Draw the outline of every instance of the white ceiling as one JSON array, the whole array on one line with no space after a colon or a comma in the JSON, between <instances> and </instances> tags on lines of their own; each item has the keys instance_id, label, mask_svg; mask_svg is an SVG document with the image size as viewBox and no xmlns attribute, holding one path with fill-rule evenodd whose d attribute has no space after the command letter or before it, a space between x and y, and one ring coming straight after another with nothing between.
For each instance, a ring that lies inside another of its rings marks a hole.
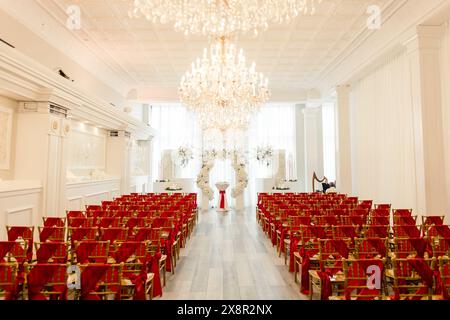
<instances>
[{"instance_id":1,"label":"white ceiling","mask_svg":"<svg viewBox=\"0 0 450 320\"><path fill-rule=\"evenodd\" d=\"M66 9L70 5L80 5L82 12L82 29L78 31L71 31L72 35L132 88L138 88L140 97L155 100L177 101L177 88L181 77L195 59L200 56L207 42L203 37L187 37L174 31L171 25L156 25L142 18L137 19L127 16L132 0L37 0L35 1L63 26L67 19ZM318 87L329 69L339 63L343 55L354 47L361 35L367 32L368 6L376 4L385 10L394 5L396 0L323 0L314 16L300 16L288 25L271 25L267 31L254 38L250 36L242 36L237 39L238 47L244 48L248 61L255 61L258 71L262 72L268 77L273 100L299 100L305 91Z\"/></svg>"}]
</instances>

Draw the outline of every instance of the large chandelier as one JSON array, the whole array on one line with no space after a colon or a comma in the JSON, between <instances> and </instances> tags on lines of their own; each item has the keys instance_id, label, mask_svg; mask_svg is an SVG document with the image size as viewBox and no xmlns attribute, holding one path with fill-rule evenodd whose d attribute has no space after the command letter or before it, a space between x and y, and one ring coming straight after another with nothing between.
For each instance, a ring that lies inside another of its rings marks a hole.
<instances>
[{"instance_id":1,"label":"large chandelier","mask_svg":"<svg viewBox=\"0 0 450 320\"><path fill-rule=\"evenodd\" d=\"M181 102L189 109L196 113L203 129L215 128L224 131L231 129L246 129L251 118L269 98L268 79L264 77L262 73L257 73L255 69L255 62L248 69L242 49L238 54L235 46L222 38L210 47L209 54L207 49L204 50L203 58L192 64L192 69L185 74L182 78L179 90Z\"/></svg>"},{"instance_id":2,"label":"large chandelier","mask_svg":"<svg viewBox=\"0 0 450 320\"><path fill-rule=\"evenodd\" d=\"M321 0L134 0L134 5L130 15L137 16L142 15L155 23L158 22L165 24L170 22L173 23L176 31L182 32L186 35L193 34L200 34L217 37L228 36L238 33L246 33L251 31L256 35L259 30L266 30L270 23L281 23L288 22L300 14L315 14L315 4L323 1Z\"/></svg>"}]
</instances>

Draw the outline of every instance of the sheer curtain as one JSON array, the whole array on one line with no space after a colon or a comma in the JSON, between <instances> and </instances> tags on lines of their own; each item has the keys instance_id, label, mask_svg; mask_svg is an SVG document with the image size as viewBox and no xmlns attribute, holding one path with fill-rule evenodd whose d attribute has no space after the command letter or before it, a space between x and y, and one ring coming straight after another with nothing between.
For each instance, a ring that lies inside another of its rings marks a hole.
<instances>
[{"instance_id":1,"label":"sheer curtain","mask_svg":"<svg viewBox=\"0 0 450 320\"><path fill-rule=\"evenodd\" d=\"M203 132L197 122L194 115L190 113L180 103L155 105L151 107L150 117L151 125L157 132L153 145L153 160L152 170L154 178L159 180L161 159L164 150L175 150L182 146L191 147L194 151L194 158L187 167L178 172L178 177L196 179L201 166L201 154L203 149L212 149L221 150L225 148L229 150L236 148L242 150L248 159L247 172L249 176L248 186L244 194L245 202L248 207L256 203L255 179L271 177L279 169L275 160L269 168L261 164L256 159L256 147L272 147L274 151L279 150L286 150L286 172L287 178L296 179L296 141L295 118L295 104L281 103L269 104L263 107L253 120L247 132L237 131L228 131L225 137L218 131L211 131ZM231 190L235 185L235 172L231 165L231 159L217 159L213 168L210 173L210 185L215 192L215 196L212 204L216 205L219 197L214 183L221 181L226 181L230 183L228 198L230 205L234 205L234 201L230 196Z\"/></svg>"},{"instance_id":2,"label":"sheer curtain","mask_svg":"<svg viewBox=\"0 0 450 320\"><path fill-rule=\"evenodd\" d=\"M150 122L152 126L157 132L153 142L153 155L152 168L153 176L157 179L161 179L161 158L165 150L176 150L181 146L185 146L191 148L194 152L194 159L190 161L186 167L177 166L176 178L187 178L196 179L201 165L199 156L202 146L202 133L194 116L184 107L179 104L162 104L160 105L152 105L150 109Z\"/></svg>"},{"instance_id":3,"label":"sheer curtain","mask_svg":"<svg viewBox=\"0 0 450 320\"><path fill-rule=\"evenodd\" d=\"M279 150L285 150L286 172L287 179L296 179L296 141L295 104L291 103L273 103L262 107L260 111L250 126L248 134L249 144L249 184L248 189L249 195L246 199L247 204L256 204L256 187L255 183L257 178L270 178L276 173L278 166L276 160L268 167L260 163L256 160L256 148L271 146L274 151Z\"/></svg>"}]
</instances>

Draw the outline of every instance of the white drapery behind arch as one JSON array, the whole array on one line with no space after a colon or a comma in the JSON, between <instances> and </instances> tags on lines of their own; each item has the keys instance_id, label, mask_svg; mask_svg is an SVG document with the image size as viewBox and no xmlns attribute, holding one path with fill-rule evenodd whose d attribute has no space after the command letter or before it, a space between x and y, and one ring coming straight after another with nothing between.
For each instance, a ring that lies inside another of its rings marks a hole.
<instances>
[{"instance_id":1,"label":"white drapery behind arch","mask_svg":"<svg viewBox=\"0 0 450 320\"><path fill-rule=\"evenodd\" d=\"M296 143L295 120L295 105L291 103L273 103L262 107L260 111L255 117L250 126L248 132L228 132L226 148L232 149L236 146L244 150L248 160L247 171L249 175L249 183L244 195L246 205L252 205L256 203L255 178L265 178L274 171L272 167L268 168L256 161L256 150L258 146L270 146L275 150L286 150L286 172L291 166L292 179L296 179ZM151 105L150 121L151 125L158 133L154 139L152 172L155 179L160 178L160 164L162 152L169 149L177 150L180 145L193 147L195 158L188 166L179 172L179 178L189 178L196 179L201 166L200 156L203 148L208 149L216 145L217 149L223 148L222 137L219 132L207 132L203 134L194 116L187 112L186 108L177 103L169 104ZM217 159L210 175L210 185L215 190L214 206L218 200L218 192L215 187L215 183L224 180L231 183L228 192L230 204L235 205L230 195L232 189L235 185L235 172L231 165L231 159L223 160Z\"/></svg>"}]
</instances>

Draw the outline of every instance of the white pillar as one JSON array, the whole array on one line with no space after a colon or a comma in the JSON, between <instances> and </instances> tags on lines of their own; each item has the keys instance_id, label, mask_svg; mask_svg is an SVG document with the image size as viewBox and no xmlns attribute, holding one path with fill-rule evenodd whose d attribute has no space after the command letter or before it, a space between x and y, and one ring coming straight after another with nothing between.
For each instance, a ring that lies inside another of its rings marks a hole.
<instances>
[{"instance_id":1,"label":"white pillar","mask_svg":"<svg viewBox=\"0 0 450 320\"><path fill-rule=\"evenodd\" d=\"M304 115L303 110L306 106L304 104L296 105L295 113L296 121L296 170L297 176L296 178L300 184L302 190L306 191L306 182L310 178L306 175L305 154L305 138L304 119Z\"/></svg>"},{"instance_id":2,"label":"white pillar","mask_svg":"<svg viewBox=\"0 0 450 320\"><path fill-rule=\"evenodd\" d=\"M21 102L17 116L17 135L15 172L15 179L20 180L41 180L43 187L43 197L42 208L40 216L65 216L65 199L67 155L67 141L66 137L70 130L69 120L66 119L67 109L57 106L58 112L54 111L55 106L48 102ZM40 217L34 217L34 225L41 225Z\"/></svg>"},{"instance_id":3,"label":"white pillar","mask_svg":"<svg viewBox=\"0 0 450 320\"><path fill-rule=\"evenodd\" d=\"M415 146L416 177L417 193L416 191L418 213L422 215L440 215L446 211L446 186L444 176L445 171L442 116L440 62L440 56L439 52L442 33L441 27L429 26L418 26L416 35L405 44L408 52L411 74L411 94L412 98Z\"/></svg>"},{"instance_id":4,"label":"white pillar","mask_svg":"<svg viewBox=\"0 0 450 320\"><path fill-rule=\"evenodd\" d=\"M336 175L337 173L336 180L337 188L339 192L351 195L353 190L352 185L352 175L351 152L350 116L350 112L349 97L350 87L346 85L336 87L336 92L337 96L336 101Z\"/></svg>"},{"instance_id":5,"label":"white pillar","mask_svg":"<svg viewBox=\"0 0 450 320\"><path fill-rule=\"evenodd\" d=\"M321 107L305 108L303 109L304 119L304 135L305 157L305 175L306 173L305 182L306 191L312 192L312 179L314 171L320 179L324 173L323 164L323 144L322 121L322 108Z\"/></svg>"},{"instance_id":6,"label":"white pillar","mask_svg":"<svg viewBox=\"0 0 450 320\"><path fill-rule=\"evenodd\" d=\"M131 142L130 133L125 131L110 131L107 140L107 149L106 166L106 170L108 174L120 176L121 180L121 194L128 194L130 190L131 147Z\"/></svg>"}]
</instances>

